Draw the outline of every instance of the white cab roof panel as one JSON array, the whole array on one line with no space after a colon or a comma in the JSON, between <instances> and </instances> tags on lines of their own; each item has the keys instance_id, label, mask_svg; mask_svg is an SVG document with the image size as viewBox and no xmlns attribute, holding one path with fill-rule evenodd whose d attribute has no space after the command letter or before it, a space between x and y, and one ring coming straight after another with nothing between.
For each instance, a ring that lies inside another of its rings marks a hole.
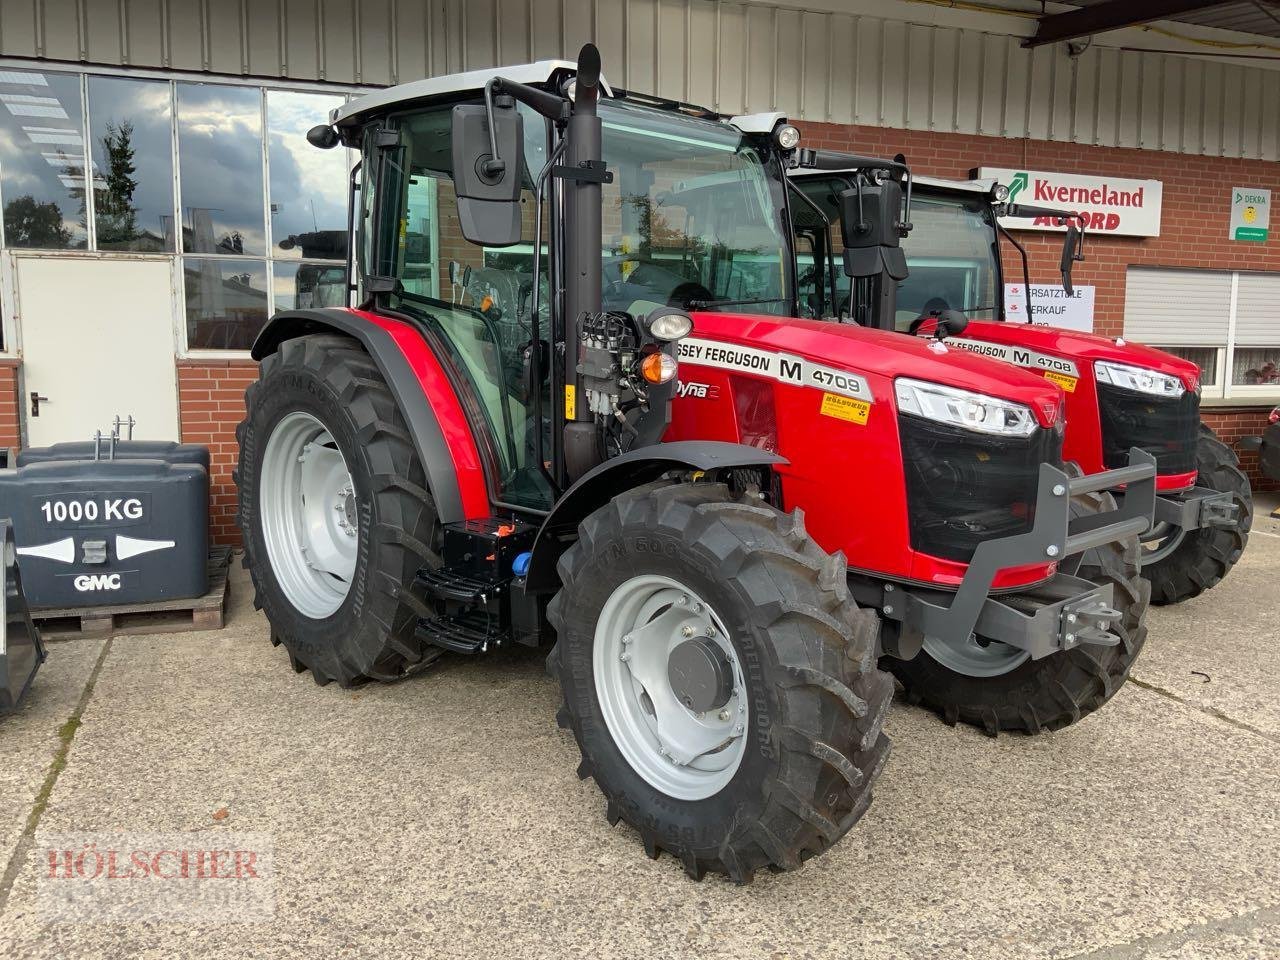
<instances>
[{"instance_id":1,"label":"white cab roof panel","mask_svg":"<svg viewBox=\"0 0 1280 960\"><path fill-rule=\"evenodd\" d=\"M533 63L491 68L423 79L397 85L357 98L331 112L330 123L336 124L347 118L396 103L456 93L460 94L481 91L490 79L501 76L505 79L529 85L545 83L558 71L576 71L577 65L574 61L556 59L538 61ZM607 80L601 76L602 92L608 97L613 95Z\"/></svg>"}]
</instances>

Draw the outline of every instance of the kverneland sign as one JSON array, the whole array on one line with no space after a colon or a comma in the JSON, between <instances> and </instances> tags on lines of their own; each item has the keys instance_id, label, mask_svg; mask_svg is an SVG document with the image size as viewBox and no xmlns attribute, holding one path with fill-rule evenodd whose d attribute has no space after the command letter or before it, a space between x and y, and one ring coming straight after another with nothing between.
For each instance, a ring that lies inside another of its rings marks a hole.
<instances>
[{"instance_id":1,"label":"kverneland sign","mask_svg":"<svg viewBox=\"0 0 1280 960\"><path fill-rule=\"evenodd\" d=\"M1011 203L1068 210L1080 214L1086 230L1092 233L1134 236L1159 236L1162 200L1162 182L1157 180L1138 180L1115 177L1093 177L1041 171L983 167L977 172L980 179L994 178L1009 188ZM1001 222L1007 229L1066 230L1065 226L1058 226L1051 217L1036 218L1004 218Z\"/></svg>"}]
</instances>

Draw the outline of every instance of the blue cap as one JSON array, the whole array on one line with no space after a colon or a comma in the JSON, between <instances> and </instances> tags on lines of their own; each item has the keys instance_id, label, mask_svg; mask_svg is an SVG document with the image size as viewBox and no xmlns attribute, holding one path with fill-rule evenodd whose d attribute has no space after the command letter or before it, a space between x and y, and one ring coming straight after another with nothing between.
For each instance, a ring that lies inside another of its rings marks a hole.
<instances>
[{"instance_id":1,"label":"blue cap","mask_svg":"<svg viewBox=\"0 0 1280 960\"><path fill-rule=\"evenodd\" d=\"M531 564L532 553L527 551L521 553L516 556L513 562L512 569L514 576L519 577L525 577Z\"/></svg>"}]
</instances>

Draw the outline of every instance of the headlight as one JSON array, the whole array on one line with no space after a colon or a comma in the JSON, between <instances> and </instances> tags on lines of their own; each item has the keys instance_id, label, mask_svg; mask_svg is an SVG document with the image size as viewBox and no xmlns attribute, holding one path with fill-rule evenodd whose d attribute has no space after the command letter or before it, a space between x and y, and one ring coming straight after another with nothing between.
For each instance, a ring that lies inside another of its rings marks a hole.
<instances>
[{"instance_id":1,"label":"headlight","mask_svg":"<svg viewBox=\"0 0 1280 960\"><path fill-rule=\"evenodd\" d=\"M1094 366L1095 375L1099 381L1115 387L1149 395L1174 398L1182 396L1186 389L1178 377L1146 368L1105 361L1095 361Z\"/></svg>"},{"instance_id":2,"label":"headlight","mask_svg":"<svg viewBox=\"0 0 1280 960\"><path fill-rule=\"evenodd\" d=\"M676 341L688 335L692 329L692 320L686 313L669 311L653 314L649 321L649 332L655 339L666 342Z\"/></svg>"},{"instance_id":3,"label":"headlight","mask_svg":"<svg viewBox=\"0 0 1280 960\"><path fill-rule=\"evenodd\" d=\"M993 397L939 384L900 377L894 382L899 411L982 433L1005 436L1026 437L1038 428L1032 409L1027 406Z\"/></svg>"},{"instance_id":4,"label":"headlight","mask_svg":"<svg viewBox=\"0 0 1280 960\"><path fill-rule=\"evenodd\" d=\"M774 139L779 148L785 151L789 151L795 149L799 144L801 137L800 131L795 126L788 124L782 124L774 129Z\"/></svg>"},{"instance_id":5,"label":"headlight","mask_svg":"<svg viewBox=\"0 0 1280 960\"><path fill-rule=\"evenodd\" d=\"M1002 203L1008 200L1009 196L1009 188L1003 184L997 183L991 187L991 197L994 202Z\"/></svg>"}]
</instances>

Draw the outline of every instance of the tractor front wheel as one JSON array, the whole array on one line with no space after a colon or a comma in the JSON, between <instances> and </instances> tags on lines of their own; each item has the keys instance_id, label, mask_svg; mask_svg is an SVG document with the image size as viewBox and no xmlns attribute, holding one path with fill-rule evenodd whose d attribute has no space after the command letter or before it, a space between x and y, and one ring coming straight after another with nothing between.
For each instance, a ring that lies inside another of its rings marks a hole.
<instances>
[{"instance_id":1,"label":"tractor front wheel","mask_svg":"<svg viewBox=\"0 0 1280 960\"><path fill-rule=\"evenodd\" d=\"M1196 530L1172 529L1159 524L1143 545L1142 573L1152 584L1152 602L1159 605L1173 604L1196 596L1220 582L1237 562L1246 546L1252 522L1253 505L1250 481L1239 468L1237 455L1202 423L1197 448L1197 486L1229 493L1237 507L1237 520L1229 526L1206 527Z\"/></svg>"},{"instance_id":2,"label":"tractor front wheel","mask_svg":"<svg viewBox=\"0 0 1280 960\"><path fill-rule=\"evenodd\" d=\"M736 501L721 483L656 484L627 492L587 517L558 567L563 586L547 610L559 637L547 665L562 687L564 706L558 720L573 732L581 751L580 777L592 776L606 797L609 822L625 821L638 831L650 857L664 850L679 858L692 878L718 871L743 884L760 868L792 869L837 841L864 813L890 745L880 728L892 694L892 680L875 667L878 617L856 607L848 593L844 558L826 554L805 534L800 513L784 514L760 503Z\"/></svg>"}]
</instances>

